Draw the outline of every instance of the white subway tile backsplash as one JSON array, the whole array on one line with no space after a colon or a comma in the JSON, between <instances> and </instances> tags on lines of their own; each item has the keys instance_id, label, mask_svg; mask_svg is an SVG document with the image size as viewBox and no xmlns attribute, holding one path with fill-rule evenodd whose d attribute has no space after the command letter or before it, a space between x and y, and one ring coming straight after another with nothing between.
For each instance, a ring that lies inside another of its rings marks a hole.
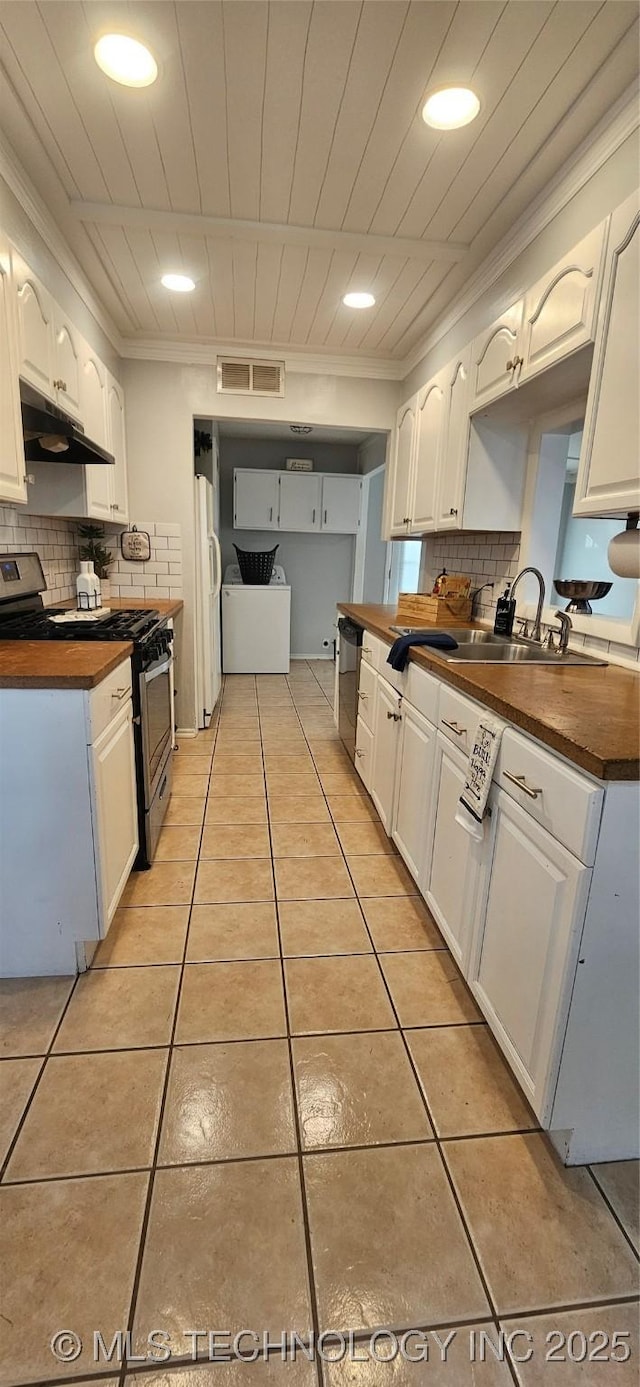
<instances>
[{"instance_id":1,"label":"white subway tile backsplash","mask_svg":"<svg viewBox=\"0 0 640 1387\"><path fill-rule=\"evenodd\" d=\"M155 530L157 535L162 536L167 536L180 537L180 528L179 524L172 522L156 522Z\"/></svg>"},{"instance_id":2,"label":"white subway tile backsplash","mask_svg":"<svg viewBox=\"0 0 640 1387\"><path fill-rule=\"evenodd\" d=\"M79 539L77 522L56 517L42 517L24 513L17 508L5 506L0 508L0 552L22 552L37 551L41 560L47 586L43 599L46 605L57 605L75 597L75 584L79 562L78 553ZM115 555L110 574L110 590L113 597L139 598L182 597L182 544L179 525L164 523L162 534L156 534L155 522L137 521L137 528L149 532L151 543L151 557L147 564L125 561L120 552L121 528L108 527L107 541Z\"/></svg>"}]
</instances>

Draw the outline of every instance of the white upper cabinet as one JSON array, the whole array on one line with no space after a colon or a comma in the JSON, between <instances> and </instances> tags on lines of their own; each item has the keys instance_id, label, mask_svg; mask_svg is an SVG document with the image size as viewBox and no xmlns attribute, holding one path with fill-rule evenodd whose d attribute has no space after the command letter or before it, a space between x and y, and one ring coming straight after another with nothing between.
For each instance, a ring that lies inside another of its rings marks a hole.
<instances>
[{"instance_id":1,"label":"white upper cabinet","mask_svg":"<svg viewBox=\"0 0 640 1387\"><path fill-rule=\"evenodd\" d=\"M121 385L107 372L107 407L108 447L115 460L114 469L108 469L111 473L111 506L113 521L126 521L128 517L128 492L126 446L124 400L124 394Z\"/></svg>"},{"instance_id":2,"label":"white upper cabinet","mask_svg":"<svg viewBox=\"0 0 640 1387\"><path fill-rule=\"evenodd\" d=\"M469 440L469 371L472 351L469 346L462 355L454 360L445 372L446 391L445 396L446 417L444 442L437 499L436 528L440 530L461 529Z\"/></svg>"},{"instance_id":3,"label":"white upper cabinet","mask_svg":"<svg viewBox=\"0 0 640 1387\"><path fill-rule=\"evenodd\" d=\"M234 529L266 530L278 528L279 498L279 485L280 475L278 471L235 469L234 474Z\"/></svg>"},{"instance_id":4,"label":"white upper cabinet","mask_svg":"<svg viewBox=\"0 0 640 1387\"><path fill-rule=\"evenodd\" d=\"M360 526L360 521L362 490L362 480L358 477L352 476L324 474L322 478L322 512L321 527L324 532L331 533L356 534Z\"/></svg>"},{"instance_id":5,"label":"white upper cabinet","mask_svg":"<svg viewBox=\"0 0 640 1387\"><path fill-rule=\"evenodd\" d=\"M409 533L411 522L410 512L413 460L415 438L417 397L413 397L398 412L394 444L394 454L391 473L391 495L389 513L391 535L405 535Z\"/></svg>"},{"instance_id":6,"label":"white upper cabinet","mask_svg":"<svg viewBox=\"0 0 640 1387\"><path fill-rule=\"evenodd\" d=\"M528 292L525 298L521 349L522 363L518 366L517 382L521 383L594 340L597 305L606 225L602 222Z\"/></svg>"},{"instance_id":7,"label":"white upper cabinet","mask_svg":"<svg viewBox=\"0 0 640 1387\"><path fill-rule=\"evenodd\" d=\"M314 473L290 472L280 473L279 518L279 529L286 531L315 531L320 530L322 494L322 478Z\"/></svg>"},{"instance_id":8,"label":"white upper cabinet","mask_svg":"<svg viewBox=\"0 0 640 1387\"><path fill-rule=\"evenodd\" d=\"M606 248L603 286L575 496L574 513L578 516L594 516L627 512L640 509L640 436L638 402L638 382L640 378L638 319L640 250L640 196L636 193L614 212L610 220Z\"/></svg>"},{"instance_id":9,"label":"white upper cabinet","mask_svg":"<svg viewBox=\"0 0 640 1387\"><path fill-rule=\"evenodd\" d=\"M19 255L14 254L12 258L14 289L18 307L19 345L19 375L47 396L53 397L55 393L53 385L53 300L47 291Z\"/></svg>"},{"instance_id":10,"label":"white upper cabinet","mask_svg":"<svg viewBox=\"0 0 640 1387\"><path fill-rule=\"evenodd\" d=\"M476 338L472 344L470 376L469 411L473 412L503 395L513 387L517 367L518 349L520 341L523 310L523 301L519 300Z\"/></svg>"},{"instance_id":11,"label":"white upper cabinet","mask_svg":"<svg viewBox=\"0 0 640 1387\"><path fill-rule=\"evenodd\" d=\"M89 438L103 447L107 448L107 370L84 341L82 347L80 392L81 416L85 431ZM92 464L85 467L86 515L97 520L109 521L113 518L111 509L112 499L112 467L108 465Z\"/></svg>"},{"instance_id":12,"label":"white upper cabinet","mask_svg":"<svg viewBox=\"0 0 640 1387\"><path fill-rule=\"evenodd\" d=\"M23 440L18 383L18 356L17 325L10 282L10 265L8 247L0 241L0 437L2 444L0 451L0 502L24 504L27 500Z\"/></svg>"},{"instance_id":13,"label":"white upper cabinet","mask_svg":"<svg viewBox=\"0 0 640 1387\"><path fill-rule=\"evenodd\" d=\"M80 386L81 376L80 349L80 337L76 330L54 305L53 324L54 341L53 362L54 374L52 384L57 402L61 408L76 418L81 418Z\"/></svg>"},{"instance_id":14,"label":"white upper cabinet","mask_svg":"<svg viewBox=\"0 0 640 1387\"><path fill-rule=\"evenodd\" d=\"M412 499L410 510L412 532L422 534L436 529L437 488L442 463L446 431L447 407L447 372L443 371L425 386L417 395Z\"/></svg>"}]
</instances>

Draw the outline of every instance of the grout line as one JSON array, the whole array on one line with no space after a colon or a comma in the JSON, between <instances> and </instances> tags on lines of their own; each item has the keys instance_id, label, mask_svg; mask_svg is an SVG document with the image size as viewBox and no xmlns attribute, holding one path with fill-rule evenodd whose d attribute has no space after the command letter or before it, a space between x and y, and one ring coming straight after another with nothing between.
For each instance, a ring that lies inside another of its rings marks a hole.
<instances>
[{"instance_id":1,"label":"grout line","mask_svg":"<svg viewBox=\"0 0 640 1387\"><path fill-rule=\"evenodd\" d=\"M147 1238L158 1160L171 1073L173 1051L178 1020L189 939L189 935L197 882L199 853L193 877L188 918L183 947L182 959L167 1053L164 1081L160 1104L154 1148L140 1233L138 1252L134 1273L129 1310L126 1327L130 1336L129 1342L133 1342L133 1331ZM124 1387L128 1369L128 1353L124 1352L119 1379L119 1387ZM216 719L212 752L212 765L219 729L219 719ZM200 829L199 844L201 848L204 826L204 820ZM206 785L208 792L212 770L210 770Z\"/></svg>"},{"instance_id":2,"label":"grout line","mask_svg":"<svg viewBox=\"0 0 640 1387\"><path fill-rule=\"evenodd\" d=\"M80 974L76 974L56 1025L51 1036L49 1044L42 1057L42 1063L28 1099L22 1112L18 1124L0 1167L0 1183L4 1183L4 1175L23 1128L28 1113L33 1103L48 1061L52 1054L54 1044L67 1012L68 1008L77 986ZM30 1056L16 1056L15 1058L31 1058ZM32 1058L40 1058L40 1056L33 1056Z\"/></svg>"},{"instance_id":3,"label":"grout line","mask_svg":"<svg viewBox=\"0 0 640 1387\"><path fill-rule=\"evenodd\" d=\"M282 942L279 903L277 894L270 811L267 807L269 840L271 855L271 866L277 929L280 953L281 984L284 1004L289 1062L291 1092L290 1096L296 1137L298 1170L308 1277L312 1328L317 1339L320 1330L318 1305L313 1260L309 1214L305 1175L302 1153L302 1141L297 1096L289 1007ZM324 1375L321 1363L317 1361L316 1368L318 1387L323 1387ZM264 748L261 741L265 787L265 797L267 788L266 767L264 759ZM259 724L261 731L260 713L258 713Z\"/></svg>"},{"instance_id":4,"label":"grout line","mask_svg":"<svg viewBox=\"0 0 640 1387\"><path fill-rule=\"evenodd\" d=\"M626 1229L612 1202L598 1180L596 1172L591 1165L587 1165L587 1169L601 1196L630 1247L637 1261L640 1262L640 1256L639 1252Z\"/></svg>"}]
</instances>

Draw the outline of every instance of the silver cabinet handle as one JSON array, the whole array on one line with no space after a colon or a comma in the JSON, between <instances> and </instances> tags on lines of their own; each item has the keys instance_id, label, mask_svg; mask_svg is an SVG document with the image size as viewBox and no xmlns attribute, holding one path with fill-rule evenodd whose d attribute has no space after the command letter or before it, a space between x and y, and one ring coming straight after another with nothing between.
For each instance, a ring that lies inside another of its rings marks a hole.
<instances>
[{"instance_id":1,"label":"silver cabinet handle","mask_svg":"<svg viewBox=\"0 0 640 1387\"><path fill-rule=\"evenodd\" d=\"M356 748L355 751L355 756L358 758L362 758L365 754L363 750Z\"/></svg>"},{"instance_id":2,"label":"silver cabinet handle","mask_svg":"<svg viewBox=\"0 0 640 1387\"><path fill-rule=\"evenodd\" d=\"M458 725L456 721L448 721L443 718L441 720L442 724L454 732L454 735L461 736L467 732L467 729Z\"/></svg>"},{"instance_id":3,"label":"silver cabinet handle","mask_svg":"<svg viewBox=\"0 0 640 1387\"><path fill-rule=\"evenodd\" d=\"M401 714L394 712L387 711L387 719L396 722L401 720Z\"/></svg>"},{"instance_id":4,"label":"silver cabinet handle","mask_svg":"<svg viewBox=\"0 0 640 1387\"><path fill-rule=\"evenodd\" d=\"M271 522L273 518L273 507L270 507L269 514L269 521Z\"/></svg>"},{"instance_id":5,"label":"silver cabinet handle","mask_svg":"<svg viewBox=\"0 0 640 1387\"><path fill-rule=\"evenodd\" d=\"M452 516L457 515L458 511L457 508L451 507L449 513Z\"/></svg>"},{"instance_id":6,"label":"silver cabinet handle","mask_svg":"<svg viewBox=\"0 0 640 1387\"><path fill-rule=\"evenodd\" d=\"M358 691L358 699L360 699L364 701L366 701L368 697L367 693L363 691Z\"/></svg>"},{"instance_id":7,"label":"silver cabinet handle","mask_svg":"<svg viewBox=\"0 0 640 1387\"><path fill-rule=\"evenodd\" d=\"M371 648L363 646L362 647L362 653L368 655L372 655L373 652Z\"/></svg>"},{"instance_id":8,"label":"silver cabinet handle","mask_svg":"<svg viewBox=\"0 0 640 1387\"><path fill-rule=\"evenodd\" d=\"M111 697L121 702L124 698L130 694L130 690L129 686L122 688L118 688L112 691Z\"/></svg>"},{"instance_id":9,"label":"silver cabinet handle","mask_svg":"<svg viewBox=\"0 0 640 1387\"><path fill-rule=\"evenodd\" d=\"M328 513L326 508L324 511L324 518L323 522L326 526L327 522L327 515Z\"/></svg>"},{"instance_id":10,"label":"silver cabinet handle","mask_svg":"<svg viewBox=\"0 0 640 1387\"><path fill-rule=\"evenodd\" d=\"M313 508L312 515L312 523L315 524L316 514L316 508Z\"/></svg>"},{"instance_id":11,"label":"silver cabinet handle","mask_svg":"<svg viewBox=\"0 0 640 1387\"><path fill-rule=\"evenodd\" d=\"M513 774L505 770L503 773L504 778L515 784L520 789L528 796L533 799L537 799L543 792L542 787L531 787L526 784L525 776Z\"/></svg>"}]
</instances>

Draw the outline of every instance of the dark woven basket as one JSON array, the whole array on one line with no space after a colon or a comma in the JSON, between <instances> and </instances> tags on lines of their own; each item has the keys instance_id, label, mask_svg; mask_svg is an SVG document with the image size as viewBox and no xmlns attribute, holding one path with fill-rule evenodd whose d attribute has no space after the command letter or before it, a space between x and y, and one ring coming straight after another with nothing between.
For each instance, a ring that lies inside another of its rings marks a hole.
<instances>
[{"instance_id":1,"label":"dark woven basket","mask_svg":"<svg viewBox=\"0 0 640 1387\"><path fill-rule=\"evenodd\" d=\"M271 579L276 555L279 545L268 551L244 551L234 544L243 584L268 585Z\"/></svg>"}]
</instances>

